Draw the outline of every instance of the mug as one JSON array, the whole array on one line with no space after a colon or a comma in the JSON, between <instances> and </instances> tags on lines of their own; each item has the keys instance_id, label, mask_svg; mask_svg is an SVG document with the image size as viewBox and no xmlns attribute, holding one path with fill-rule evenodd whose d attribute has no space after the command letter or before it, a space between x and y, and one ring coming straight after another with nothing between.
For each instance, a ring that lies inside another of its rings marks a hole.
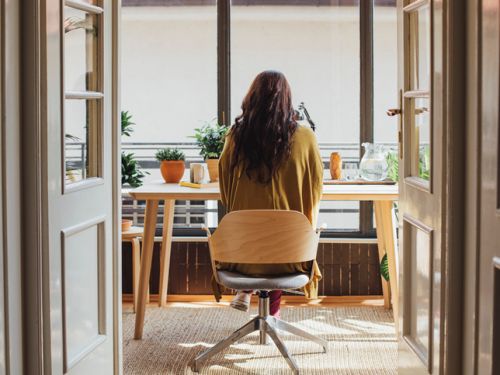
<instances>
[{"instance_id":1,"label":"mug","mask_svg":"<svg viewBox=\"0 0 500 375\"><path fill-rule=\"evenodd\" d=\"M190 182L195 183L201 184L204 179L205 175L205 169L202 163L191 163L190 166Z\"/></svg>"}]
</instances>

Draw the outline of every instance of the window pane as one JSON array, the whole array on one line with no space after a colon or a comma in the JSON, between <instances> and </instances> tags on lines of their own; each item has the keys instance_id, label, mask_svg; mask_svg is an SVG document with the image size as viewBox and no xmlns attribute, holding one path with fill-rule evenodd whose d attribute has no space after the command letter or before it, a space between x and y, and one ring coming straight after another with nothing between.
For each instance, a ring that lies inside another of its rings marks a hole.
<instances>
[{"instance_id":1,"label":"window pane","mask_svg":"<svg viewBox=\"0 0 500 375\"><path fill-rule=\"evenodd\" d=\"M430 49L431 45L430 36L430 6L425 6L413 12L409 15L410 39L410 70L411 74L410 83L411 90L430 90Z\"/></svg>"},{"instance_id":2,"label":"window pane","mask_svg":"<svg viewBox=\"0 0 500 375\"><path fill-rule=\"evenodd\" d=\"M360 101L360 74L359 7L356 1L348 2L355 5L341 6L337 2L332 0L330 5L293 6L293 0L286 6L279 5L261 6L233 6L231 10L231 51L232 85L231 89L232 119L239 115L242 100L255 76L263 70L279 70L285 74L292 88L294 105L298 107L299 103L304 102L313 120L316 124L319 142L347 143L359 143Z\"/></svg>"},{"instance_id":3,"label":"window pane","mask_svg":"<svg viewBox=\"0 0 500 375\"><path fill-rule=\"evenodd\" d=\"M320 212L318 218L318 227L324 223L328 224L327 230L334 232L359 231L359 211L360 203L356 201L322 201L320 207Z\"/></svg>"},{"instance_id":4,"label":"window pane","mask_svg":"<svg viewBox=\"0 0 500 375\"><path fill-rule=\"evenodd\" d=\"M317 127L316 131L321 148L322 157L327 163L331 152L340 152L343 160L357 164L359 160L360 112L360 45L359 2L350 0L348 5L339 5L339 1L324 2L319 6L315 3L309 6L292 1L271 2L275 5L254 5L242 6L242 1L233 0L231 11L231 112L232 120L241 113L241 103L251 83L257 74L265 70L278 70L285 74L292 88L294 106L298 108L302 101ZM327 222L330 229L359 229L359 204L346 202L322 202L320 220Z\"/></svg>"},{"instance_id":5,"label":"window pane","mask_svg":"<svg viewBox=\"0 0 500 375\"><path fill-rule=\"evenodd\" d=\"M67 183L77 182L87 178L99 176L99 148L98 150L100 126L99 128L99 121L100 105L99 100L65 100L65 163L66 171L65 178Z\"/></svg>"},{"instance_id":6,"label":"window pane","mask_svg":"<svg viewBox=\"0 0 500 375\"><path fill-rule=\"evenodd\" d=\"M397 21L396 0L391 1L383 0L374 0L373 30L374 92L374 142L388 144L392 148L397 148L397 137L399 116L388 117L385 110L399 106L398 89L397 44Z\"/></svg>"},{"instance_id":7,"label":"window pane","mask_svg":"<svg viewBox=\"0 0 500 375\"><path fill-rule=\"evenodd\" d=\"M90 14L70 7L64 7L64 76L65 91L99 91L97 66L99 65L97 59L98 55L97 51L98 43L98 25L97 21L99 16Z\"/></svg>"},{"instance_id":8,"label":"window pane","mask_svg":"<svg viewBox=\"0 0 500 375\"><path fill-rule=\"evenodd\" d=\"M415 99L409 99L410 110L412 115L412 135L411 170L412 175L419 177L424 180L429 181L430 177L431 162L430 153L431 125L430 127L430 104L428 98L417 98Z\"/></svg>"},{"instance_id":9,"label":"window pane","mask_svg":"<svg viewBox=\"0 0 500 375\"><path fill-rule=\"evenodd\" d=\"M122 89L121 93L122 108L133 114L135 124L133 136L126 141L141 142L193 142L194 129L216 118L217 114L217 11L216 2L207 1L205 6L183 6L181 1L175 6L143 7L123 7L122 12Z\"/></svg>"},{"instance_id":10,"label":"window pane","mask_svg":"<svg viewBox=\"0 0 500 375\"><path fill-rule=\"evenodd\" d=\"M144 171L151 173L144 178L145 183L161 180L159 165L153 156L159 148L178 147L186 154L186 168L192 162L203 162L193 138L194 130L207 122L214 121L217 115L217 9L215 0L207 0L201 5L186 5L180 1L170 6L145 7L139 6L127 6L122 8L122 47L121 51L122 85L121 98L122 108L132 114L134 123L132 136L123 139L122 150L127 153L133 153ZM177 201L173 228L177 231L192 228L200 228L205 225L215 228L217 221L217 202L183 202ZM133 217L136 223L142 224L143 207L138 207Z\"/></svg>"}]
</instances>

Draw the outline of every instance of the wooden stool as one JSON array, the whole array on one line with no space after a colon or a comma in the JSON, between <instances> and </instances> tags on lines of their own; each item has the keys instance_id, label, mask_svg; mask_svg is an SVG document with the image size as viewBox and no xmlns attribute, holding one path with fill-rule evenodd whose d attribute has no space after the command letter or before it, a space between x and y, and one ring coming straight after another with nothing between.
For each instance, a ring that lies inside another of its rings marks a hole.
<instances>
[{"instance_id":1,"label":"wooden stool","mask_svg":"<svg viewBox=\"0 0 500 375\"><path fill-rule=\"evenodd\" d=\"M141 256L140 251L141 251L140 240L143 236L143 228L137 227L131 227L128 231L122 232L122 242L130 242L132 245L132 263L133 285L133 311L136 311L138 292L139 277ZM147 301L149 304L149 289L148 292L147 297Z\"/></svg>"}]
</instances>

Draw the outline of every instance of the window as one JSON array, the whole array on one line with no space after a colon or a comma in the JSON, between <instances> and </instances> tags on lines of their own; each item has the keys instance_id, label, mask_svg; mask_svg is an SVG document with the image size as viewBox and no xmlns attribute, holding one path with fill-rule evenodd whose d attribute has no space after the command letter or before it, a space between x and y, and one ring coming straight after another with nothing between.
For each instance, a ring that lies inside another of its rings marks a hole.
<instances>
[{"instance_id":1,"label":"window","mask_svg":"<svg viewBox=\"0 0 500 375\"><path fill-rule=\"evenodd\" d=\"M121 148L126 152L133 152L140 165L149 172L146 181L160 180L161 176L154 155L158 148L175 147L182 149L186 155L186 163L203 162L198 150L193 144L194 129L217 118L217 9L215 1L189 2L188 6L169 6L170 3L183 3L171 1L157 7L125 7L122 11L122 108L132 114L134 123L132 141L125 140ZM177 234L191 233L191 229L201 228L203 224L215 226L217 222L217 202L209 201L177 201L175 210L174 225ZM139 223L143 223L144 202L135 202L126 197L123 202L123 215ZM148 1L140 1L135 4L147 5Z\"/></svg>"},{"instance_id":2,"label":"window","mask_svg":"<svg viewBox=\"0 0 500 375\"><path fill-rule=\"evenodd\" d=\"M102 9L97 1L91 2L84 2L67 0L65 3L63 19L64 33L63 43L64 69L64 133L65 147L63 151L65 160L64 166L65 185L72 185L77 182L98 177L102 177L99 135L102 130L102 107L101 102L103 98L102 81L100 69L102 54L100 50L102 44L101 35Z\"/></svg>"},{"instance_id":3,"label":"window","mask_svg":"<svg viewBox=\"0 0 500 375\"><path fill-rule=\"evenodd\" d=\"M123 107L134 115L136 125L133 143L123 145L136 153L140 163L153 173L149 178L160 178L153 157L155 148L167 145L178 146L186 150L188 162L200 159L189 135L193 134L193 129L217 116L219 121L229 125L240 112L241 102L253 79L262 70L273 69L282 71L291 83L296 108L303 101L317 127L316 131L325 165L325 178L329 178L329 154L335 151L340 152L346 169L357 169L360 158L360 143L367 141L396 145L397 120L388 118L384 111L397 105L396 0L376 0L372 3L356 0L192 0L188 3L175 0L124 0L122 66L123 86L122 99ZM319 221L326 222L336 235L373 235L369 206L358 202L322 202ZM179 201L177 228L201 226L194 219L182 218L180 214L194 209ZM204 207L209 214L204 220L215 222L217 206Z\"/></svg>"},{"instance_id":4,"label":"window","mask_svg":"<svg viewBox=\"0 0 500 375\"><path fill-rule=\"evenodd\" d=\"M356 163L359 159L360 115L360 15L358 0L351 1L348 6L340 6L337 1L323 1L320 7L310 1L308 5L295 5L291 2L285 6L271 0L267 5L243 6L239 0L233 0L231 11L231 113L232 120L241 113L240 106L250 84L257 74L265 70L277 70L283 72L291 85L295 109L303 102L315 123L317 136L320 143L324 160L328 162L331 151L341 152L345 163ZM321 203L319 222L327 222L330 228L343 231L357 231L359 227L359 202L338 202L326 201ZM325 178L331 178L328 169L325 169Z\"/></svg>"}]
</instances>

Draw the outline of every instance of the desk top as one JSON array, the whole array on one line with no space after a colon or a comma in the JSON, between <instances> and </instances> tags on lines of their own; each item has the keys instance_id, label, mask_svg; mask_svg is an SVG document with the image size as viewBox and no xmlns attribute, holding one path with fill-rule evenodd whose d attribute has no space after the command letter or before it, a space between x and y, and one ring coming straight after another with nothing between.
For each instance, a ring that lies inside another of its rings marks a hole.
<instances>
[{"instance_id":1,"label":"desk top","mask_svg":"<svg viewBox=\"0 0 500 375\"><path fill-rule=\"evenodd\" d=\"M187 200L220 200L220 193L218 183L207 184L201 188L182 187L177 184L167 184L162 181L154 181L136 189L122 190L137 200L162 200L166 199ZM323 185L323 191L322 200L370 201L379 200L387 200L394 201L398 200L398 185L376 185L366 184L364 185Z\"/></svg>"}]
</instances>

